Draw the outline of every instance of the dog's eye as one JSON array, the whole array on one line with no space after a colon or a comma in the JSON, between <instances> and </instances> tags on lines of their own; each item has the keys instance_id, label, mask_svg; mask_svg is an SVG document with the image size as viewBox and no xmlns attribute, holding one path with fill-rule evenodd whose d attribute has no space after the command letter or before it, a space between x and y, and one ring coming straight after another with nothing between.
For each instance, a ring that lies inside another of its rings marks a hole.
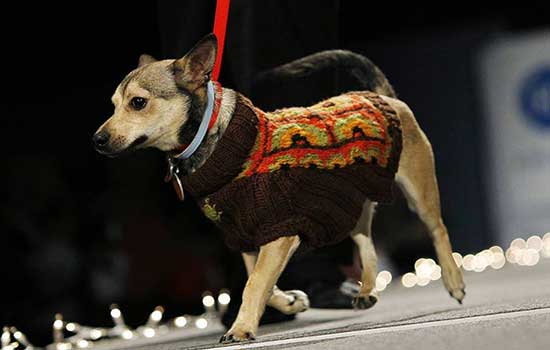
<instances>
[{"instance_id":1,"label":"dog's eye","mask_svg":"<svg viewBox=\"0 0 550 350\"><path fill-rule=\"evenodd\" d=\"M146 106L147 102L148 101L144 98L140 97L135 97L131 99L130 103L132 107L136 110L140 110L144 108Z\"/></svg>"}]
</instances>

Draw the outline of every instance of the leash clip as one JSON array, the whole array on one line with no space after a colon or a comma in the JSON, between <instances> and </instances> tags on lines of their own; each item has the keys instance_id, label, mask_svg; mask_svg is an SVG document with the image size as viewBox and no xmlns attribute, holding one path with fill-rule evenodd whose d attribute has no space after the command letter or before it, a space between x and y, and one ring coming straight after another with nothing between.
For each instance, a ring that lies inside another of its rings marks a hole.
<instances>
[{"instance_id":1,"label":"leash clip","mask_svg":"<svg viewBox=\"0 0 550 350\"><path fill-rule=\"evenodd\" d=\"M167 183L171 181L175 191L180 201L184 201L185 197L183 187L179 175L179 160L175 159L171 156L167 156L168 170L164 180Z\"/></svg>"}]
</instances>

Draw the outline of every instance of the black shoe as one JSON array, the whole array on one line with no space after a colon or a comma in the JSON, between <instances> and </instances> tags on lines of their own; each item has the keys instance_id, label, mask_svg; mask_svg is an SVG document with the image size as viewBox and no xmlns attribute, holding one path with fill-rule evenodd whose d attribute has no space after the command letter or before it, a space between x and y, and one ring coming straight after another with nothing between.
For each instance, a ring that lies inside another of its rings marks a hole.
<instances>
[{"instance_id":1,"label":"black shoe","mask_svg":"<svg viewBox=\"0 0 550 350\"><path fill-rule=\"evenodd\" d=\"M348 282L346 281L339 285L332 285L320 283L310 287L307 292L310 302L310 306L313 308L336 309L349 309L353 308L352 304L354 292L348 290L350 286L347 286Z\"/></svg>"}]
</instances>

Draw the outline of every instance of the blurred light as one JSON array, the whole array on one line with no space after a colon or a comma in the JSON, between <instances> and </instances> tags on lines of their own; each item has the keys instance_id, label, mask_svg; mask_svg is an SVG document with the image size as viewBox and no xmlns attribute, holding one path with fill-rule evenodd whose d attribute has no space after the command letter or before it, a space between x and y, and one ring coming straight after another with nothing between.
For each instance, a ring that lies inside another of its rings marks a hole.
<instances>
[{"instance_id":1,"label":"blurred light","mask_svg":"<svg viewBox=\"0 0 550 350\"><path fill-rule=\"evenodd\" d=\"M415 263L414 267L416 271L419 267L426 259L422 258L421 258L419 258Z\"/></svg>"},{"instance_id":2,"label":"blurred light","mask_svg":"<svg viewBox=\"0 0 550 350\"><path fill-rule=\"evenodd\" d=\"M223 292L218 295L218 303L222 305L227 305L229 304L231 299L229 294L227 292Z\"/></svg>"},{"instance_id":3,"label":"blurred light","mask_svg":"<svg viewBox=\"0 0 550 350\"><path fill-rule=\"evenodd\" d=\"M208 325L208 321L204 318L200 317L202 318L198 318L195 322L195 326L200 329L203 329L207 327Z\"/></svg>"},{"instance_id":4,"label":"blurred light","mask_svg":"<svg viewBox=\"0 0 550 350\"><path fill-rule=\"evenodd\" d=\"M502 268L505 264L506 260L505 261L505 256L501 253L495 253L494 256L493 262L491 263L491 267L494 269L498 269Z\"/></svg>"},{"instance_id":5,"label":"blurred light","mask_svg":"<svg viewBox=\"0 0 550 350\"><path fill-rule=\"evenodd\" d=\"M463 258L461 254L457 252L453 252L452 255L455 262L458 268L462 266Z\"/></svg>"},{"instance_id":6,"label":"blurred light","mask_svg":"<svg viewBox=\"0 0 550 350\"><path fill-rule=\"evenodd\" d=\"M71 343L65 342L61 342L63 343L57 343L56 345L56 349L59 350L68 350L72 349L72 347Z\"/></svg>"},{"instance_id":7,"label":"blurred light","mask_svg":"<svg viewBox=\"0 0 550 350\"><path fill-rule=\"evenodd\" d=\"M439 280L441 277L441 267L439 265L435 265L435 267L432 272L430 276L430 279L433 281Z\"/></svg>"},{"instance_id":8,"label":"blurred light","mask_svg":"<svg viewBox=\"0 0 550 350\"><path fill-rule=\"evenodd\" d=\"M3 331L0 339L1 343L0 344L3 346L9 344L11 340L11 336L8 328L4 326Z\"/></svg>"},{"instance_id":9,"label":"blurred light","mask_svg":"<svg viewBox=\"0 0 550 350\"><path fill-rule=\"evenodd\" d=\"M469 255L464 256L462 264L464 270L468 271L472 271L474 268L474 262L475 256L471 254L467 254Z\"/></svg>"},{"instance_id":10,"label":"blurred light","mask_svg":"<svg viewBox=\"0 0 550 350\"><path fill-rule=\"evenodd\" d=\"M432 273L436 265L434 260L432 259L424 259L419 263L417 268L416 269L416 274L419 278L419 280L423 278L424 279L428 278L429 280L429 277Z\"/></svg>"},{"instance_id":11,"label":"blurred light","mask_svg":"<svg viewBox=\"0 0 550 350\"><path fill-rule=\"evenodd\" d=\"M205 295L202 300L202 302L205 307L213 307L215 303L215 300L213 296L211 295Z\"/></svg>"},{"instance_id":12,"label":"blurred light","mask_svg":"<svg viewBox=\"0 0 550 350\"><path fill-rule=\"evenodd\" d=\"M185 317L183 316L179 316L181 317L177 317L174 321L175 326L179 328L185 327L187 323L187 321Z\"/></svg>"},{"instance_id":13,"label":"blurred light","mask_svg":"<svg viewBox=\"0 0 550 350\"><path fill-rule=\"evenodd\" d=\"M80 348L88 348L90 344L87 340L83 339L82 339L78 341L77 346Z\"/></svg>"},{"instance_id":14,"label":"blurred light","mask_svg":"<svg viewBox=\"0 0 550 350\"><path fill-rule=\"evenodd\" d=\"M418 276L417 285L422 286L426 286L431 281L429 277Z\"/></svg>"},{"instance_id":15,"label":"blurred light","mask_svg":"<svg viewBox=\"0 0 550 350\"><path fill-rule=\"evenodd\" d=\"M6 326L3 331L7 331L7 336L8 337L4 338L4 334L2 334L2 343L0 343L4 345L10 342L10 337L9 333L13 334L13 336L16 340L21 346L25 347L25 350L29 350L33 349L32 345L29 342L25 335L21 332L15 327L12 327L8 330Z\"/></svg>"},{"instance_id":16,"label":"blurred light","mask_svg":"<svg viewBox=\"0 0 550 350\"><path fill-rule=\"evenodd\" d=\"M63 321L59 319L58 319L54 321L53 326L56 330L61 330L63 327Z\"/></svg>"},{"instance_id":17,"label":"blurred light","mask_svg":"<svg viewBox=\"0 0 550 350\"><path fill-rule=\"evenodd\" d=\"M156 310L152 312L150 316L153 321L158 322L162 319L162 312L160 310Z\"/></svg>"},{"instance_id":18,"label":"blurred light","mask_svg":"<svg viewBox=\"0 0 550 350\"><path fill-rule=\"evenodd\" d=\"M379 276L376 278L375 285L375 289L380 292L381 291L382 291L386 288L387 284L384 278L383 278Z\"/></svg>"},{"instance_id":19,"label":"blurred light","mask_svg":"<svg viewBox=\"0 0 550 350\"><path fill-rule=\"evenodd\" d=\"M510 248L525 249L526 247L526 242L525 240L521 238L517 238L512 241L510 245Z\"/></svg>"},{"instance_id":20,"label":"blurred light","mask_svg":"<svg viewBox=\"0 0 550 350\"><path fill-rule=\"evenodd\" d=\"M133 336L134 336L132 331L127 329L122 332L122 338L128 340L133 338Z\"/></svg>"},{"instance_id":21,"label":"blurred light","mask_svg":"<svg viewBox=\"0 0 550 350\"><path fill-rule=\"evenodd\" d=\"M543 256L549 258L550 256L550 236L546 237L546 236L548 233L545 236L544 240L543 238L543 245L542 252Z\"/></svg>"},{"instance_id":22,"label":"blurred light","mask_svg":"<svg viewBox=\"0 0 550 350\"><path fill-rule=\"evenodd\" d=\"M526 243L527 248L536 250L538 252L542 250L543 244L543 240L538 236L535 235L530 237L529 238Z\"/></svg>"},{"instance_id":23,"label":"blurred light","mask_svg":"<svg viewBox=\"0 0 550 350\"><path fill-rule=\"evenodd\" d=\"M120 318L121 316L121 311L117 308L113 308L110 312L111 317L114 318Z\"/></svg>"},{"instance_id":24,"label":"blurred light","mask_svg":"<svg viewBox=\"0 0 550 350\"><path fill-rule=\"evenodd\" d=\"M515 249L511 247L506 250L506 259L507 259L509 263L518 263L518 262L521 257L521 249Z\"/></svg>"},{"instance_id":25,"label":"blurred light","mask_svg":"<svg viewBox=\"0 0 550 350\"><path fill-rule=\"evenodd\" d=\"M75 332L77 327L76 328L76 324L71 322L72 323L67 323L65 327L67 331L71 332Z\"/></svg>"},{"instance_id":26,"label":"blurred light","mask_svg":"<svg viewBox=\"0 0 550 350\"><path fill-rule=\"evenodd\" d=\"M535 250L530 248L525 250L523 255L522 256L521 263L526 266L533 266L537 264L539 262L540 258L539 252Z\"/></svg>"},{"instance_id":27,"label":"blurred light","mask_svg":"<svg viewBox=\"0 0 550 350\"><path fill-rule=\"evenodd\" d=\"M526 240L522 238L517 238L512 241L508 249L505 252L502 247L495 245L476 254L468 254L464 256L457 252L452 253L453 260L457 266L462 268L467 271L482 272L490 266L494 269L501 269L507 262L524 266L535 266L540 260L541 256L550 258L550 232L546 232L542 237L538 235L533 235ZM424 286L430 282L441 278L441 267L435 263L434 259L418 258L414 265L415 269L415 273L408 273L402 276L401 281L404 286L409 288L415 285ZM382 283L377 281L377 289L382 288Z\"/></svg>"},{"instance_id":28,"label":"blurred light","mask_svg":"<svg viewBox=\"0 0 550 350\"><path fill-rule=\"evenodd\" d=\"M149 327L148 327L143 330L143 335L148 338L150 338L154 337L156 333L154 329Z\"/></svg>"},{"instance_id":29,"label":"blurred light","mask_svg":"<svg viewBox=\"0 0 550 350\"><path fill-rule=\"evenodd\" d=\"M418 280L418 279L415 273L410 272L403 275L401 280L404 287L405 286L406 288L410 288L416 285Z\"/></svg>"},{"instance_id":30,"label":"blurred light","mask_svg":"<svg viewBox=\"0 0 550 350\"><path fill-rule=\"evenodd\" d=\"M480 253L479 253L474 256L473 263L473 270L476 272L481 272L485 270L485 269L488 265L488 260L484 254Z\"/></svg>"},{"instance_id":31,"label":"blurred light","mask_svg":"<svg viewBox=\"0 0 550 350\"><path fill-rule=\"evenodd\" d=\"M97 329L92 329L90 332L90 337L94 340L95 340L99 339L102 335L102 334L101 330Z\"/></svg>"},{"instance_id":32,"label":"blurred light","mask_svg":"<svg viewBox=\"0 0 550 350\"><path fill-rule=\"evenodd\" d=\"M383 279L386 283L387 284L391 283L392 279L392 274L388 271L384 270L380 272L379 271L378 277Z\"/></svg>"},{"instance_id":33,"label":"blurred light","mask_svg":"<svg viewBox=\"0 0 550 350\"><path fill-rule=\"evenodd\" d=\"M481 255L485 257L487 264L488 267L494 261L495 257L495 253L489 249L488 249L481 251Z\"/></svg>"}]
</instances>

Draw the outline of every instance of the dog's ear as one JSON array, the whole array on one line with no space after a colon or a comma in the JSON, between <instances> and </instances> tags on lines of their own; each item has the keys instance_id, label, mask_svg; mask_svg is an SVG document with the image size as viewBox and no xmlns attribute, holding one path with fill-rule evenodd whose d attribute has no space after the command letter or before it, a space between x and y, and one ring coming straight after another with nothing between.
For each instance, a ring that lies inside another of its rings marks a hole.
<instances>
[{"instance_id":1,"label":"dog's ear","mask_svg":"<svg viewBox=\"0 0 550 350\"><path fill-rule=\"evenodd\" d=\"M138 67L141 67L148 64L153 63L158 61L153 57L147 54L143 54L139 56Z\"/></svg>"},{"instance_id":2,"label":"dog's ear","mask_svg":"<svg viewBox=\"0 0 550 350\"><path fill-rule=\"evenodd\" d=\"M173 65L176 84L189 90L193 91L208 81L212 72L216 58L218 46L217 39L215 35L212 33L201 39L183 58L174 61Z\"/></svg>"}]
</instances>

